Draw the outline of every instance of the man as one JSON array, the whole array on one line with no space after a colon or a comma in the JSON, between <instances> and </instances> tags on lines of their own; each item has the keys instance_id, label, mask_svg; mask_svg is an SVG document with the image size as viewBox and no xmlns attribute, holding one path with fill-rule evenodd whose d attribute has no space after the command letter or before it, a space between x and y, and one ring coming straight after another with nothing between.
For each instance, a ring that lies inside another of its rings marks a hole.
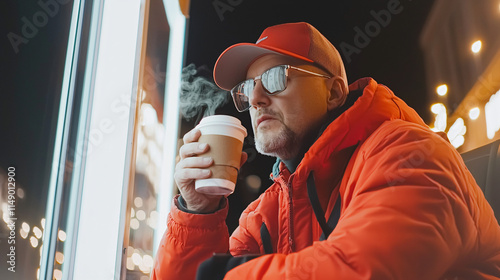
<instances>
[{"instance_id":1,"label":"man","mask_svg":"<svg viewBox=\"0 0 500 280\"><path fill-rule=\"evenodd\" d=\"M222 265L225 271L212 274L232 279L500 279L500 228L488 203L458 154L446 140L428 129L417 113L385 87L368 78L361 79L348 86L344 67L339 54L327 39L308 23L292 23L268 27L255 44L244 43L231 46L219 57L214 70L215 81L221 88L230 89L238 111L249 110L257 149L261 153L278 157L271 177L275 183L243 212L239 226L229 239L224 221L228 210L226 197L202 195L194 190L194 180L209 177L210 158L192 156L201 155L210 148L196 142L201 133L195 129L185 135L175 176L181 195L177 197L168 219L168 227L159 249L152 279L194 279L200 263L218 253L230 252L234 257L252 255L246 263L216 257L201 265L204 273L214 273L207 266ZM243 153L242 163L247 159Z\"/></svg>"}]
</instances>

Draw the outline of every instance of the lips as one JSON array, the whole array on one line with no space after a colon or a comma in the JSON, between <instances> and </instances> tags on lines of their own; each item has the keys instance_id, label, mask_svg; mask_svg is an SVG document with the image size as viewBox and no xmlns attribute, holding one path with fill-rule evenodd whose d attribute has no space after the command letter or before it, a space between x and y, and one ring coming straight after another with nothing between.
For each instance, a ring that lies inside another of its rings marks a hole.
<instances>
[{"instance_id":1,"label":"lips","mask_svg":"<svg viewBox=\"0 0 500 280\"><path fill-rule=\"evenodd\" d=\"M275 120L275 118L270 115L263 115L257 119L256 126L257 128L263 121L270 120Z\"/></svg>"}]
</instances>

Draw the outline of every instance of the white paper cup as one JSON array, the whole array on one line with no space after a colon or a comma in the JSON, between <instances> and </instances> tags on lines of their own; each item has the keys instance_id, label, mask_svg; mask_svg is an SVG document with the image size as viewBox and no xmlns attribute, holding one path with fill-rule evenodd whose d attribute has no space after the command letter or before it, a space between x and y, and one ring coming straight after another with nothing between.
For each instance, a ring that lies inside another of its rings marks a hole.
<instances>
[{"instance_id":1,"label":"white paper cup","mask_svg":"<svg viewBox=\"0 0 500 280\"><path fill-rule=\"evenodd\" d=\"M214 163L210 168L212 174L211 178L196 180L195 185L196 191L207 194L218 195L228 195L234 192L235 185L239 168L244 138L247 136L247 131L241 124L240 120L234 117L225 115L214 115L202 119L199 125L195 127L201 131L201 136L198 141L202 143L206 143L211 147L207 153L200 155L202 157L213 157Z\"/></svg>"}]
</instances>

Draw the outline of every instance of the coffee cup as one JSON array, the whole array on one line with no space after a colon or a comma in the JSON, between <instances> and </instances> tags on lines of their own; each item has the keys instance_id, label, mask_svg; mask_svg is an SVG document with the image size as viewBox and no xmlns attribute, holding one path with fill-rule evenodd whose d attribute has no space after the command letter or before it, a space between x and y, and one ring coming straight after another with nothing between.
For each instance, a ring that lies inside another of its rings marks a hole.
<instances>
[{"instance_id":1,"label":"coffee cup","mask_svg":"<svg viewBox=\"0 0 500 280\"><path fill-rule=\"evenodd\" d=\"M234 192L237 177L240 166L240 162L244 138L247 136L247 131L241 124L240 120L234 117L225 115L216 115L203 118L196 127L202 132L198 142L203 143L207 143L210 147L208 152L199 156L202 157L212 157L214 161L213 165L209 167L212 174L211 178L203 179L199 179L195 181L195 190L201 193L216 195L228 195Z\"/></svg>"}]
</instances>

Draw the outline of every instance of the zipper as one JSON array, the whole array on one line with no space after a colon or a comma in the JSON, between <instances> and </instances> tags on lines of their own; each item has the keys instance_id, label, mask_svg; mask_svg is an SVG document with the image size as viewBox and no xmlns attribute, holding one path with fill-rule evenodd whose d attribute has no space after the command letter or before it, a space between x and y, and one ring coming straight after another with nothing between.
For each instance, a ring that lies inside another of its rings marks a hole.
<instances>
[{"instance_id":1,"label":"zipper","mask_svg":"<svg viewBox=\"0 0 500 280\"><path fill-rule=\"evenodd\" d=\"M289 189L289 209L290 207L289 214L289 225L290 229L289 234L289 245L291 249L292 252L294 252L294 241L293 243L294 237L293 217L293 191L291 180L289 180L289 182L287 185ZM291 176L290 179L292 178Z\"/></svg>"},{"instance_id":2,"label":"zipper","mask_svg":"<svg viewBox=\"0 0 500 280\"><path fill-rule=\"evenodd\" d=\"M288 239L291 252L294 252L294 234L293 213L293 193L292 180L294 176L294 174L292 174L292 176L291 174L287 183L286 184L281 176L278 178L281 180L282 184L287 186L289 198L288 197L289 211L289 237Z\"/></svg>"}]
</instances>

